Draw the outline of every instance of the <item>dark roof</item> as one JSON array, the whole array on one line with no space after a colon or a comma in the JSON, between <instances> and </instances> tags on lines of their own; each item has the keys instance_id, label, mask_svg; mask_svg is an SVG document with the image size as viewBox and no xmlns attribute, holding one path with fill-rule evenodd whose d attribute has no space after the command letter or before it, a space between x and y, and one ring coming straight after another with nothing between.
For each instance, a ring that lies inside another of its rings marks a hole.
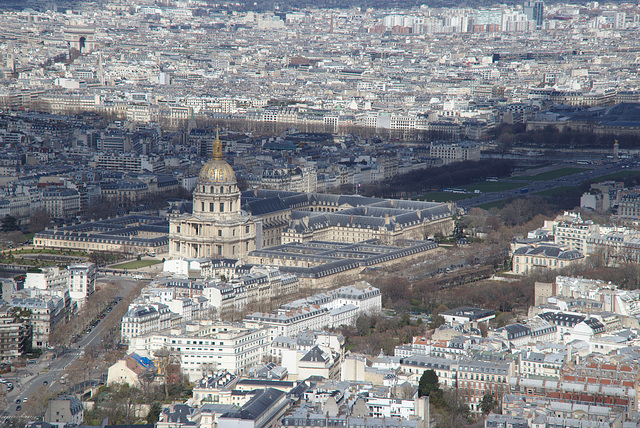
<instances>
[{"instance_id":1,"label":"dark roof","mask_svg":"<svg viewBox=\"0 0 640 428\"><path fill-rule=\"evenodd\" d=\"M604 326L598 319L594 318L589 318L584 320L584 323L588 326L593 330L597 332L602 331L606 328Z\"/></svg>"},{"instance_id":2,"label":"dark roof","mask_svg":"<svg viewBox=\"0 0 640 428\"><path fill-rule=\"evenodd\" d=\"M507 331L507 339L510 340L529 335L531 334L531 330L528 326L521 324L518 323L514 324L508 325L497 330L498 332Z\"/></svg>"},{"instance_id":3,"label":"dark roof","mask_svg":"<svg viewBox=\"0 0 640 428\"><path fill-rule=\"evenodd\" d=\"M249 212L253 215L259 215L274 212L285 210L288 208L280 197L272 197L274 198L261 199L257 199L247 202L243 205L243 209Z\"/></svg>"},{"instance_id":4,"label":"dark roof","mask_svg":"<svg viewBox=\"0 0 640 428\"><path fill-rule=\"evenodd\" d=\"M268 388L256 394L239 410L234 412L229 412L222 415L221 418L231 418L238 419L257 420L270 410L273 404L278 402L286 393L272 388Z\"/></svg>"},{"instance_id":5,"label":"dark roof","mask_svg":"<svg viewBox=\"0 0 640 428\"><path fill-rule=\"evenodd\" d=\"M313 387L313 384L309 385L306 381L302 381L304 382L301 382L289 392L290 395L298 397L302 397L305 392Z\"/></svg>"},{"instance_id":6,"label":"dark roof","mask_svg":"<svg viewBox=\"0 0 640 428\"><path fill-rule=\"evenodd\" d=\"M25 427L28 428L56 428L56 426L51 424L47 422L37 421L33 422L32 422Z\"/></svg>"},{"instance_id":7,"label":"dark roof","mask_svg":"<svg viewBox=\"0 0 640 428\"><path fill-rule=\"evenodd\" d=\"M327 360L324 356L324 352L316 345L311 349L302 357L300 361L313 362L326 362Z\"/></svg>"},{"instance_id":8,"label":"dark roof","mask_svg":"<svg viewBox=\"0 0 640 428\"><path fill-rule=\"evenodd\" d=\"M242 379L237 384L238 386L242 385L253 386L257 386L255 385L262 386L270 385L277 386L281 386L290 388L294 387L295 383L291 381L268 380L258 379Z\"/></svg>"},{"instance_id":9,"label":"dark roof","mask_svg":"<svg viewBox=\"0 0 640 428\"><path fill-rule=\"evenodd\" d=\"M533 247L521 247L514 251L514 255L537 256L541 256L565 260L573 260L585 257L582 253L576 250L564 250L558 247L543 245Z\"/></svg>"},{"instance_id":10,"label":"dark roof","mask_svg":"<svg viewBox=\"0 0 640 428\"><path fill-rule=\"evenodd\" d=\"M538 316L543 319L557 325L574 326L579 323L583 321L586 317L582 315L578 315L570 314L559 312L546 312L539 315Z\"/></svg>"},{"instance_id":11,"label":"dark roof","mask_svg":"<svg viewBox=\"0 0 640 428\"><path fill-rule=\"evenodd\" d=\"M180 424L185 425L191 425L195 426L195 423L189 420L189 416L190 416L194 413L194 409L187 405L181 404L176 404L171 412L170 408L163 409L162 414L165 415L165 420L168 422Z\"/></svg>"}]
</instances>

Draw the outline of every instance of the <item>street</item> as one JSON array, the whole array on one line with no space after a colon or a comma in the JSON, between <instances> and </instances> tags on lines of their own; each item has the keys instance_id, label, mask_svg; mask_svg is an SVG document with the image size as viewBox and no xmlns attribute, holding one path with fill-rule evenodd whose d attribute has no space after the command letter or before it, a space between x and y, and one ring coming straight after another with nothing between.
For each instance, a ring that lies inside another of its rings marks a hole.
<instances>
[{"instance_id":1,"label":"street","mask_svg":"<svg viewBox=\"0 0 640 428\"><path fill-rule=\"evenodd\" d=\"M109 325L113 326L114 322L106 322L113 319L117 321L116 325L120 325L120 319L117 319L116 310L112 310L89 332L81 335L80 340L71 347L64 350L57 349L47 351L36 361L27 363L26 367L18 369L18 372L12 372L1 377L13 383L14 389L6 395L8 405L0 416L0 424L5 425L8 420L14 417L24 418L30 420L34 420L40 415L31 415L26 412L29 407L25 401L31 399L40 387L44 387L53 393L63 392L67 388L73 386L68 384L62 385L59 381L67 368L75 361L84 355L85 348L100 345L102 339L108 332ZM121 284L114 297L126 297L131 287L135 282L128 279L102 275L98 280L103 282L116 281ZM120 301L114 308L128 304L124 301ZM49 359L54 353L58 354L53 360ZM21 400L21 404L17 404L17 400ZM21 406L21 410L17 410L17 406ZM97 372L94 377L100 377Z\"/></svg>"}]
</instances>

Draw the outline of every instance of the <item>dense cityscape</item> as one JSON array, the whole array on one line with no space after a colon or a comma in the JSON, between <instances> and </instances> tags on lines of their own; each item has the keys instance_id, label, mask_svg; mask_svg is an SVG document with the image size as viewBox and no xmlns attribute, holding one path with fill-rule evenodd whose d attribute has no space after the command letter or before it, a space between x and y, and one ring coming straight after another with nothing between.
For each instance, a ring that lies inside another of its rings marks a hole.
<instances>
[{"instance_id":1,"label":"dense cityscape","mask_svg":"<svg viewBox=\"0 0 640 428\"><path fill-rule=\"evenodd\" d=\"M369 0L357 5L338 0L319 5L301 1L216 3L210 0L0 1L0 368L0 426L38 428L185 428L339 427L640 428L640 86L638 82L640 6L630 3L550 3L534 0L506 4Z\"/></svg>"}]
</instances>

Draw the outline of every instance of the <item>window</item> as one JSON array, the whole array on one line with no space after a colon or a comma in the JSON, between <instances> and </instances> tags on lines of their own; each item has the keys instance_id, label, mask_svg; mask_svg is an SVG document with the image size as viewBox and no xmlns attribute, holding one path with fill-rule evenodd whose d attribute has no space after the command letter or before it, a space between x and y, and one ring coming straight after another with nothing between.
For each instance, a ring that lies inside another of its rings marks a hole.
<instances>
[{"instance_id":1,"label":"window","mask_svg":"<svg viewBox=\"0 0 640 428\"><path fill-rule=\"evenodd\" d=\"M210 212L214 212L214 203L210 203L209 210Z\"/></svg>"},{"instance_id":2,"label":"window","mask_svg":"<svg viewBox=\"0 0 640 428\"><path fill-rule=\"evenodd\" d=\"M247 225L245 229L246 229L245 232L245 233L249 233L250 231L250 226Z\"/></svg>"},{"instance_id":3,"label":"window","mask_svg":"<svg viewBox=\"0 0 640 428\"><path fill-rule=\"evenodd\" d=\"M221 237L222 237L222 231L220 228L218 231L218 236Z\"/></svg>"},{"instance_id":4,"label":"window","mask_svg":"<svg viewBox=\"0 0 640 428\"><path fill-rule=\"evenodd\" d=\"M220 212L224 212L224 203L221 202L220 205Z\"/></svg>"},{"instance_id":5,"label":"window","mask_svg":"<svg viewBox=\"0 0 640 428\"><path fill-rule=\"evenodd\" d=\"M201 202L201 211L205 211L205 203L203 202Z\"/></svg>"}]
</instances>

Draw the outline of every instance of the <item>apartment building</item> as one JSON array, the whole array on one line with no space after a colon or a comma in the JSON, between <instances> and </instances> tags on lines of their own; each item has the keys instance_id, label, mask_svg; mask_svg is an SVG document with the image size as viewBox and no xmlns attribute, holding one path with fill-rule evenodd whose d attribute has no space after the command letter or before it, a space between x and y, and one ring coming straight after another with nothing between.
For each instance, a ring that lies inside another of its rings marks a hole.
<instances>
[{"instance_id":1,"label":"apartment building","mask_svg":"<svg viewBox=\"0 0 640 428\"><path fill-rule=\"evenodd\" d=\"M43 206L49 216L56 218L68 218L76 216L80 210L80 195L77 190L73 189L48 187L42 194Z\"/></svg>"},{"instance_id":2,"label":"apartment building","mask_svg":"<svg viewBox=\"0 0 640 428\"><path fill-rule=\"evenodd\" d=\"M268 329L268 336L270 343L278 336L295 336L306 330L322 330L332 324L330 314L328 309L316 306L308 306L292 310L281 309L276 313L267 313L255 312L247 315L244 320L246 325L257 327L263 325Z\"/></svg>"},{"instance_id":3,"label":"apartment building","mask_svg":"<svg viewBox=\"0 0 640 428\"><path fill-rule=\"evenodd\" d=\"M123 318L121 325L121 340L125 343L130 342L132 338L142 336L149 333L161 331L174 325L180 321L180 317L170 311L169 306L165 304L159 303L139 304L133 303Z\"/></svg>"},{"instance_id":4,"label":"apartment building","mask_svg":"<svg viewBox=\"0 0 640 428\"><path fill-rule=\"evenodd\" d=\"M0 310L0 362L9 362L22 355L31 347L32 333L32 328L28 321L17 318L9 305L4 305Z\"/></svg>"},{"instance_id":5,"label":"apartment building","mask_svg":"<svg viewBox=\"0 0 640 428\"><path fill-rule=\"evenodd\" d=\"M476 143L466 142L468 143L431 143L430 148L430 156L442 159L445 166L446 165L456 162L469 161L476 161L480 159L480 152L481 146Z\"/></svg>"},{"instance_id":6,"label":"apartment building","mask_svg":"<svg viewBox=\"0 0 640 428\"><path fill-rule=\"evenodd\" d=\"M64 305L64 299L57 296L43 297L17 298L12 298L10 305L19 309L29 313L29 321L32 327L32 348L43 348L49 345L49 338L55 327L66 316L66 309Z\"/></svg>"},{"instance_id":7,"label":"apartment building","mask_svg":"<svg viewBox=\"0 0 640 428\"><path fill-rule=\"evenodd\" d=\"M208 320L200 320L185 323L156 332L144 334L130 339L129 351L151 358L157 350L166 349L180 358L183 371L190 381L199 379L212 368L218 370L225 370L236 375L244 373L248 368L260 362L267 352L269 344L267 329L259 326L254 327Z\"/></svg>"},{"instance_id":8,"label":"apartment building","mask_svg":"<svg viewBox=\"0 0 640 428\"><path fill-rule=\"evenodd\" d=\"M82 263L80 264L70 265L67 269L69 273L68 280L68 286L71 299L78 303L79 308L83 306L86 299L88 297L95 292L96 270L95 264L91 263Z\"/></svg>"},{"instance_id":9,"label":"apartment building","mask_svg":"<svg viewBox=\"0 0 640 428\"><path fill-rule=\"evenodd\" d=\"M454 360L422 355L413 355L400 360L401 371L408 375L408 381L417 386L422 375L426 370L434 370L439 380L440 385L444 387L456 387L456 376L458 363Z\"/></svg>"},{"instance_id":10,"label":"apartment building","mask_svg":"<svg viewBox=\"0 0 640 428\"><path fill-rule=\"evenodd\" d=\"M481 403L485 394L492 394L498 401L509 389L509 378L515 373L515 363L511 360L491 361L469 360L460 360L457 365L457 373L458 391L463 400L468 403L471 411L476 412L481 411Z\"/></svg>"}]
</instances>

